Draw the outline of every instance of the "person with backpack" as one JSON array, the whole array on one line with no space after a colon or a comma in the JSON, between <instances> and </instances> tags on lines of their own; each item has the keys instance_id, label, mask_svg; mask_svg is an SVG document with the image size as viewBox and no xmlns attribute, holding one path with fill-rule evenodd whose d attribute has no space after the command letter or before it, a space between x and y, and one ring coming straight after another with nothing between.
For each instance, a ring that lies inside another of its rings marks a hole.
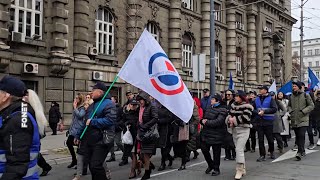
<instances>
[{"instance_id":1,"label":"person with backpack","mask_svg":"<svg viewBox=\"0 0 320 180\"><path fill-rule=\"evenodd\" d=\"M23 101L23 97L27 94L27 89L24 83L20 80L11 76L5 76L0 81L0 134L0 180L23 180L32 179L34 180L39 179L37 163L40 150L40 136L44 134L44 126L41 121L37 122L35 111L29 103Z\"/></svg>"},{"instance_id":2,"label":"person with backpack","mask_svg":"<svg viewBox=\"0 0 320 180\"><path fill-rule=\"evenodd\" d=\"M289 99L288 111L290 115L291 122L292 128L294 131L296 135L296 144L298 147L298 151L296 155L297 160L301 160L305 155L305 134L309 125L309 116L310 112L314 109L314 104L309 94L306 94L306 93L302 91L302 83L300 82L292 82L292 87L293 91L292 94Z\"/></svg>"}]
</instances>

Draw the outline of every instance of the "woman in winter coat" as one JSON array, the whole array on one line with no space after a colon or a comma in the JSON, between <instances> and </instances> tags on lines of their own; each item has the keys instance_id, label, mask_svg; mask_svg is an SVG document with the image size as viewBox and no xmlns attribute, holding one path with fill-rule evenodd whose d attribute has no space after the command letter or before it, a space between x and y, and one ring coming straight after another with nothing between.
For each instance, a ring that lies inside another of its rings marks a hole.
<instances>
[{"instance_id":1,"label":"woman in winter coat","mask_svg":"<svg viewBox=\"0 0 320 180\"><path fill-rule=\"evenodd\" d=\"M170 136L172 135L173 131L171 124L174 120L173 114L165 107L158 102L158 115L159 119L158 123L158 127L160 138L159 137L158 147L162 148L161 149L161 164L158 170L159 171L165 170L166 166L166 161L169 160L169 162L168 166L171 167L174 158L170 155L170 152L172 148L172 144L170 140Z\"/></svg>"},{"instance_id":2,"label":"woman in winter coat","mask_svg":"<svg viewBox=\"0 0 320 180\"><path fill-rule=\"evenodd\" d=\"M290 132L289 119L289 113L287 112L289 101L289 100L285 98L285 95L281 92L279 92L277 96L277 99L284 105L285 111L284 111L280 109L279 111L281 118L282 116L283 127L284 131L281 134L282 140L284 144L284 148L287 147L288 147L287 140Z\"/></svg>"},{"instance_id":3,"label":"woman in winter coat","mask_svg":"<svg viewBox=\"0 0 320 180\"><path fill-rule=\"evenodd\" d=\"M73 108L72 121L70 127L68 131L68 137L66 143L67 146L72 157L72 161L70 165L68 165L68 168L72 168L77 165L77 160L73 145L74 145L74 139L80 139L80 137L76 137L77 134L80 129L83 129L84 125L85 127L84 117L86 112L84 106L83 106L85 98L84 97L82 94L78 93L73 103Z\"/></svg>"},{"instance_id":4,"label":"woman in winter coat","mask_svg":"<svg viewBox=\"0 0 320 180\"><path fill-rule=\"evenodd\" d=\"M209 174L213 169L212 176L216 176L220 174L220 164L221 152L221 148L223 144L226 133L226 129L225 120L227 116L228 112L225 106L221 104L222 98L219 94L215 94L217 95L212 96L211 102L211 106L207 108L204 115L204 119L200 122L203 126L200 137L201 141L201 149L209 168L204 173ZM213 160L210 154L210 149L212 146Z\"/></svg>"},{"instance_id":5,"label":"woman in winter coat","mask_svg":"<svg viewBox=\"0 0 320 180\"><path fill-rule=\"evenodd\" d=\"M57 126L60 120L61 122L62 118L59 108L59 104L54 101L53 101L51 105L51 107L49 111L49 125L53 132L52 135L57 135Z\"/></svg>"},{"instance_id":6,"label":"woman in winter coat","mask_svg":"<svg viewBox=\"0 0 320 180\"><path fill-rule=\"evenodd\" d=\"M200 122L199 115L198 107L196 104L196 102L194 102L193 116L192 117L189 122L189 140L187 146L187 150L186 154L187 159L186 160L187 162L190 161L190 155L192 151L194 154L194 158L192 159L196 159L199 154L197 151L197 147L198 133L198 126Z\"/></svg>"},{"instance_id":7,"label":"woman in winter coat","mask_svg":"<svg viewBox=\"0 0 320 180\"><path fill-rule=\"evenodd\" d=\"M235 147L232 136L230 133L226 133L225 139L224 140L225 156L224 160L228 161L229 160L235 160L236 156ZM225 91L225 98L223 103L227 106L227 107L228 112L231 108L231 106L234 102L234 94L235 94L234 90L233 90L230 89Z\"/></svg>"},{"instance_id":8,"label":"woman in winter coat","mask_svg":"<svg viewBox=\"0 0 320 180\"><path fill-rule=\"evenodd\" d=\"M232 104L231 109L227 118L226 119L226 124L229 126L228 131L232 131L233 138L236 148L236 162L237 162L235 179L241 179L243 175L246 175L244 149L250 133L250 129L252 126L250 122L251 118L252 112L254 109L252 105L248 103L248 101L246 97L246 93L244 91L238 90L235 96L235 102Z\"/></svg>"},{"instance_id":9,"label":"woman in winter coat","mask_svg":"<svg viewBox=\"0 0 320 180\"><path fill-rule=\"evenodd\" d=\"M133 148L136 143L137 129L139 114L139 103L136 99L133 99L129 100L127 105L125 105L123 109L123 113L122 118L123 116L123 121L126 127L123 132L125 134L128 128L132 136L133 141L133 145L124 144L124 152L126 157L131 157L132 159L131 171L130 172L129 179L137 178L136 177L138 173L139 176L141 172L139 166L137 159L137 155L136 151L132 151ZM138 172L136 172L136 169L138 169Z\"/></svg>"},{"instance_id":10,"label":"woman in winter coat","mask_svg":"<svg viewBox=\"0 0 320 180\"><path fill-rule=\"evenodd\" d=\"M141 138L145 133L153 129L158 122L158 110L150 101L150 97L147 93L142 91L138 94L137 99L138 100L140 104L139 113L139 119L137 136L138 140L138 147L137 152L143 154L144 164L145 173L141 179L143 180L148 179L150 179L151 170L155 168L154 166L150 161L151 156L155 154L156 146L156 145L155 141L149 142L142 141Z\"/></svg>"},{"instance_id":11,"label":"woman in winter coat","mask_svg":"<svg viewBox=\"0 0 320 180\"><path fill-rule=\"evenodd\" d=\"M270 94L272 97L276 102L278 109L276 113L275 114L275 118L273 122L273 134L275 139L276 139L278 147L280 153L283 153L284 144L282 139L281 134L284 130L283 126L283 122L281 117L280 111L282 112L286 112L286 109L282 101L277 100L275 93L271 92Z\"/></svg>"},{"instance_id":12,"label":"woman in winter coat","mask_svg":"<svg viewBox=\"0 0 320 180\"><path fill-rule=\"evenodd\" d=\"M317 125L318 136L319 136L317 143L317 146L320 146L320 90L316 90L314 94L314 109L311 114L315 121L316 121Z\"/></svg>"}]
</instances>

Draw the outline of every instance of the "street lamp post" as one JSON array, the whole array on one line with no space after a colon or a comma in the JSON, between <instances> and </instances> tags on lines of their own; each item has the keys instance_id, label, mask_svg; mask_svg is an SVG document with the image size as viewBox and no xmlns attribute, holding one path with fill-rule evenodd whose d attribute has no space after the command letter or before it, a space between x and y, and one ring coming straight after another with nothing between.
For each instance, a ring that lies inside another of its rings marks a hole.
<instances>
[{"instance_id":1,"label":"street lamp post","mask_svg":"<svg viewBox=\"0 0 320 180\"><path fill-rule=\"evenodd\" d=\"M210 90L212 95L215 94L215 86L216 82L215 75L215 39L215 22L214 0L210 0Z\"/></svg>"}]
</instances>

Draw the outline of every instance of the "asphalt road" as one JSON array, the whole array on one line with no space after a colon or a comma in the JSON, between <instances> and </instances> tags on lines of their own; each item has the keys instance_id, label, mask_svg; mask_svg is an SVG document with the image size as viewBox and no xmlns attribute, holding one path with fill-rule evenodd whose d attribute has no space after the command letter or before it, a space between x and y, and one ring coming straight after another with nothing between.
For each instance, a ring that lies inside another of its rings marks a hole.
<instances>
[{"instance_id":1,"label":"asphalt road","mask_svg":"<svg viewBox=\"0 0 320 180\"><path fill-rule=\"evenodd\" d=\"M260 163L256 162L258 156L258 150L254 153L246 152L247 170L247 175L242 179L247 180L301 180L320 180L320 151L320 147L318 147L313 151L308 151L309 154L300 162L296 161L294 158L289 158L294 156L295 152L291 152L290 148L286 148L286 153L280 157L279 161L272 163L270 158L265 162ZM187 169L183 171L176 171L180 164L180 159L176 158L172 167L172 168L160 172L156 171L160 164L160 152L158 151L157 156L152 157L152 161L156 166L156 170L151 173L153 174L151 179L164 180L196 180L194 179L201 180L213 179L220 180L230 180L234 179L236 161L224 161L222 156L220 169L221 171L221 176L213 177L204 173L207 167L202 154L199 155L198 159L190 161L187 165ZM47 177L42 177L41 180L71 180L75 171L74 169L66 169L68 163L62 163L64 164L54 165L52 170ZM117 180L123 180L128 179L130 169L130 165L119 167L118 164L121 158L120 156L117 156L117 162L108 163L108 166L111 171L112 179ZM80 178L86 180L92 179L90 175ZM293 139L289 143L289 147L292 147ZM276 155L277 157L281 156L277 151ZM224 155L224 149L222 154ZM193 157L192 153L191 157Z\"/></svg>"}]
</instances>

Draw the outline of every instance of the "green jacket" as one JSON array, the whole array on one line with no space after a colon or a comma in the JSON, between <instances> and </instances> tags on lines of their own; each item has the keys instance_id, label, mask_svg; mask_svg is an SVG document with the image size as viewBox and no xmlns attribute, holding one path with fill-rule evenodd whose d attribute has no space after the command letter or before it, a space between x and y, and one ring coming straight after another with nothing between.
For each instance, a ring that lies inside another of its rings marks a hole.
<instances>
[{"instance_id":1,"label":"green jacket","mask_svg":"<svg viewBox=\"0 0 320 180\"><path fill-rule=\"evenodd\" d=\"M310 112L314 109L314 104L309 94L305 94L304 92L300 92L298 93L293 93L289 98L288 113L289 111L290 115L291 123L292 127L300 127L309 126L309 116Z\"/></svg>"}]
</instances>

